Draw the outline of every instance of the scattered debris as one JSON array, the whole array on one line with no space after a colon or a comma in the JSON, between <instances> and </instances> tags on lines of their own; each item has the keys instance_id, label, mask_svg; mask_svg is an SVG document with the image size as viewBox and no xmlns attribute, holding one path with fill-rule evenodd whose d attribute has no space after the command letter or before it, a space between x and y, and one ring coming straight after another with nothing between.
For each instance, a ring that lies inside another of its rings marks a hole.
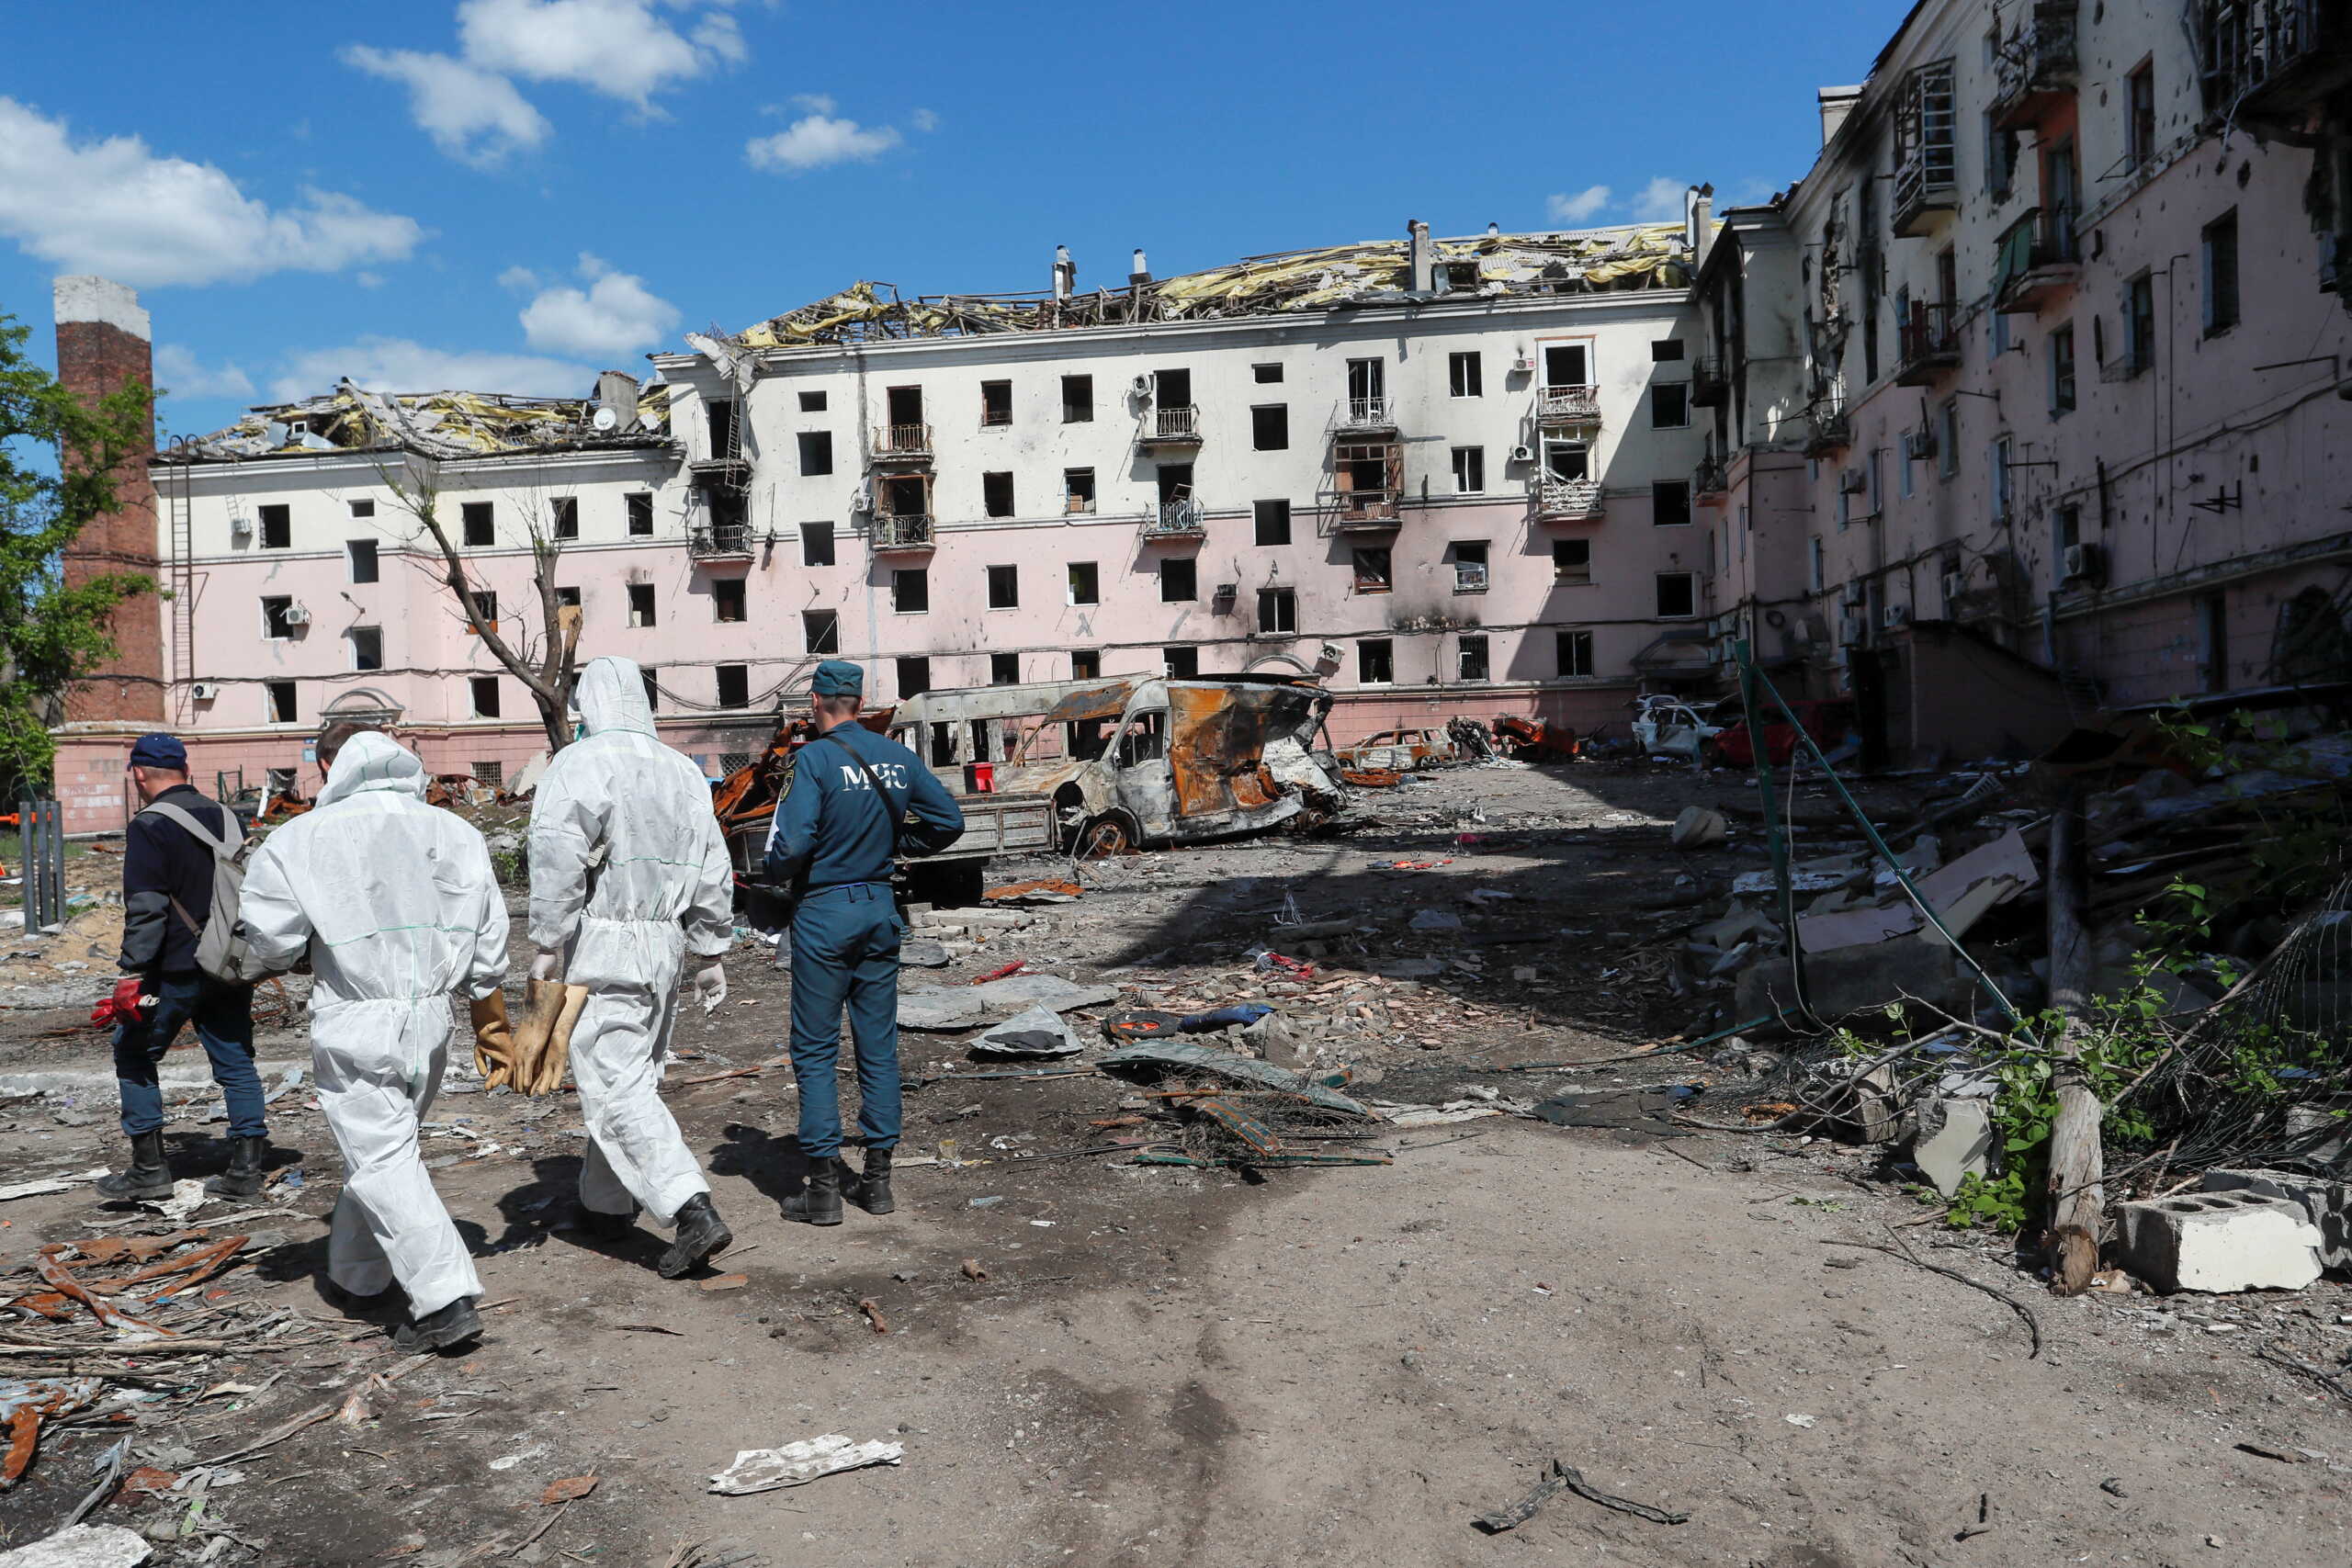
<instances>
[{"instance_id":1,"label":"scattered debris","mask_svg":"<svg viewBox=\"0 0 2352 1568\"><path fill-rule=\"evenodd\" d=\"M904 1445L877 1439L854 1443L846 1435L830 1434L774 1448L739 1451L729 1468L710 1477L710 1491L721 1495L741 1495L807 1483L826 1475L877 1464L900 1464Z\"/></svg>"},{"instance_id":2,"label":"scattered debris","mask_svg":"<svg viewBox=\"0 0 2352 1568\"><path fill-rule=\"evenodd\" d=\"M1476 1522L1489 1534L1511 1530L1533 1517L1548 1500L1565 1490L1608 1508L1664 1525L1680 1525L1690 1518L1689 1513L1669 1511L1605 1493L1590 1485L1578 1471L1555 1459L1549 1461L1544 1476L1528 1495L1509 1507L1480 1517Z\"/></svg>"}]
</instances>

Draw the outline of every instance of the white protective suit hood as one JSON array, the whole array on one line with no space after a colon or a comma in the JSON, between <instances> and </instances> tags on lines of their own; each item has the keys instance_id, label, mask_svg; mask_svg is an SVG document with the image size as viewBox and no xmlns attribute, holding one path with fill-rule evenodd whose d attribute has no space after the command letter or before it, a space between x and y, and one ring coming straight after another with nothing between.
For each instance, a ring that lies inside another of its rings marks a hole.
<instances>
[{"instance_id":1,"label":"white protective suit hood","mask_svg":"<svg viewBox=\"0 0 2352 1568\"><path fill-rule=\"evenodd\" d=\"M364 790L401 790L423 800L427 786L422 760L380 731L362 731L349 737L333 761L315 805L322 807Z\"/></svg>"},{"instance_id":2,"label":"white protective suit hood","mask_svg":"<svg viewBox=\"0 0 2352 1568\"><path fill-rule=\"evenodd\" d=\"M634 731L653 737L657 733L651 707L645 692L641 669L635 660L615 657L598 657L584 666L574 688L573 699L589 736L617 730Z\"/></svg>"}]
</instances>

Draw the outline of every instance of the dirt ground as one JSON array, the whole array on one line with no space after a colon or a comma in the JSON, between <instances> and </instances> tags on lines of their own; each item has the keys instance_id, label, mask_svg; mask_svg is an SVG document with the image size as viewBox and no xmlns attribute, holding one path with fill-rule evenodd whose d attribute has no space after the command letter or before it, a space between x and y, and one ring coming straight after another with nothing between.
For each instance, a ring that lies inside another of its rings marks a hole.
<instances>
[{"instance_id":1,"label":"dirt ground","mask_svg":"<svg viewBox=\"0 0 2352 1568\"><path fill-rule=\"evenodd\" d=\"M730 1003L681 1025L668 1095L738 1240L702 1280L661 1281L657 1232L605 1247L568 1228L581 1143L575 1100L453 1092L436 1105L426 1153L486 1281L488 1333L469 1354L411 1361L318 1295L338 1162L302 1087L272 1105L275 1164L302 1174L214 1233L254 1235L254 1258L163 1323L221 1337L288 1307L304 1347L156 1362L103 1416L46 1431L30 1474L0 1502L0 1549L47 1534L91 1491L96 1459L127 1429L135 1462L182 1475L358 1388L367 1417L322 1421L212 1473L194 1528L186 1493L102 1500L90 1517L164 1536L154 1561L284 1563L945 1564L1587 1563L2337 1565L2352 1560L2352 1404L2252 1353L2274 1342L2334 1370L2352 1345L2352 1292L2337 1282L2266 1297L2050 1296L1994 1237L1950 1235L1872 1150L1782 1134L1656 1137L1504 1117L1374 1129L1393 1165L1248 1173L1134 1165L1100 1127L1146 1106L1136 1086L1099 1075L979 1079L956 1034L911 1034L899 1213L816 1231L778 1216L800 1173L789 1071L687 1082L776 1058L789 979L754 938L729 959ZM1086 895L906 983L949 986L1011 963L1121 988L1123 1006L1264 999L1314 1022L1304 1055L1357 1068L1353 1095L1432 1105L1520 1091L1687 1082L1710 1119L1736 1120L1742 1076L1704 1053L1604 1063L1685 1032L1718 998L1674 996L1660 954L1701 908L1653 908L1753 859L1669 851L1663 829L1686 803L1742 797L1730 776L1590 767L1459 771L1366 800L1374 823L1333 840L1262 840L1146 854L1102 867ZM105 1050L37 987L0 1016L0 1185L120 1162ZM829 1433L903 1443L903 1461L748 1497L707 1490L737 1452ZM0 1268L20 1269L41 1243L170 1231L161 1215L99 1209L85 1190L0 1202ZM1289 904L1307 921L1352 915L1378 932L1323 953L1305 981L1256 972L1248 957ZM1505 1535L1473 1521L1523 1496L1555 1456L1599 1491L1689 1517L1665 1525L1564 1493ZM204 1175L226 1159L211 1093L175 1093L177 1174ZM2045 1346L1999 1301L1882 1251L1892 1240L2026 1305ZM304 1055L299 1032L275 1027L260 1042L271 1085ZM542 1504L552 1481L598 1476L584 1499ZM40 1340L44 1325L0 1322L0 1347ZM1600 1063L1566 1072L1495 1074L1526 1061ZM0 982L56 979L52 953ZM1460 930L1413 931L1425 909L1457 915ZM1100 1009L1072 1016L1098 1055Z\"/></svg>"}]
</instances>

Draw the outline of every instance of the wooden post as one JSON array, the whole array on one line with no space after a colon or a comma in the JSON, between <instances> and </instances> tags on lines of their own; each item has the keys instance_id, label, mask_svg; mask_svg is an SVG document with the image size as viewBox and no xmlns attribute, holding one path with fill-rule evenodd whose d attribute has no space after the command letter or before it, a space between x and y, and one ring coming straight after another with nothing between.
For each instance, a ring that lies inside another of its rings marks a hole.
<instances>
[{"instance_id":1,"label":"wooden post","mask_svg":"<svg viewBox=\"0 0 2352 1568\"><path fill-rule=\"evenodd\" d=\"M2073 1026L2086 1014L2093 988L2094 967L2091 937L2084 920L2087 897L2084 848L2085 829L2081 785L2070 784L2051 824L2047 886L2047 931L2051 968L2051 1006L2064 1021L2047 1044L2052 1053L2056 1111L2052 1128L2047 1190L2053 1287L2060 1294L2078 1294L2088 1288L2098 1261L2098 1238L2103 1214L2102 1103L2083 1078L2075 1060L2080 1044Z\"/></svg>"}]
</instances>

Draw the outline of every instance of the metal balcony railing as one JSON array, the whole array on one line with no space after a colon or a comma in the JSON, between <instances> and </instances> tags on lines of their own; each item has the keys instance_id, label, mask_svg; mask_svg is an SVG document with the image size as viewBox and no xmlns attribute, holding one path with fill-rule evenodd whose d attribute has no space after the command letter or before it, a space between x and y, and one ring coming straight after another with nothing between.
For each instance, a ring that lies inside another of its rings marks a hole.
<instances>
[{"instance_id":1,"label":"metal balcony railing","mask_svg":"<svg viewBox=\"0 0 2352 1568\"><path fill-rule=\"evenodd\" d=\"M2271 119L2310 107L2344 82L2352 64L2352 17L2340 0L2205 0L2199 21L2205 106L2211 112Z\"/></svg>"},{"instance_id":2,"label":"metal balcony railing","mask_svg":"<svg viewBox=\"0 0 2352 1568\"><path fill-rule=\"evenodd\" d=\"M1817 456L1829 451L1845 449L1851 442L1850 420L1841 393L1822 393L1806 409L1807 428L1806 452L1810 456Z\"/></svg>"},{"instance_id":3,"label":"metal balcony railing","mask_svg":"<svg viewBox=\"0 0 2352 1568\"><path fill-rule=\"evenodd\" d=\"M932 427L926 423L879 425L872 431L872 455L878 459L925 457L933 453Z\"/></svg>"},{"instance_id":4,"label":"metal balcony railing","mask_svg":"<svg viewBox=\"0 0 2352 1568\"><path fill-rule=\"evenodd\" d=\"M1895 378L1899 385L1917 386L1937 378L1945 371L1958 366L1962 355L1955 321L1955 309L1951 304L1912 301L1907 315L1898 321L1898 360Z\"/></svg>"},{"instance_id":5,"label":"metal balcony railing","mask_svg":"<svg viewBox=\"0 0 2352 1568\"><path fill-rule=\"evenodd\" d=\"M1994 288L1996 308L2007 312L2037 308L2049 294L2072 283L2079 271L2080 252L2076 231L2078 214L2071 208L2036 208L2024 214L1997 241Z\"/></svg>"},{"instance_id":6,"label":"metal balcony railing","mask_svg":"<svg viewBox=\"0 0 2352 1568\"><path fill-rule=\"evenodd\" d=\"M934 520L931 515L915 513L878 513L874 516L871 530L872 547L876 551L926 549L934 546Z\"/></svg>"},{"instance_id":7,"label":"metal balcony railing","mask_svg":"<svg viewBox=\"0 0 2352 1568\"><path fill-rule=\"evenodd\" d=\"M1157 407L1146 414L1142 439L1148 443L1172 444L1198 444L1202 438L1199 409L1194 405Z\"/></svg>"},{"instance_id":8,"label":"metal balcony railing","mask_svg":"<svg viewBox=\"0 0 2352 1568\"><path fill-rule=\"evenodd\" d=\"M1551 386L1540 389L1538 402L1538 421L1544 425L1597 425L1600 421L1599 391L1595 386Z\"/></svg>"},{"instance_id":9,"label":"metal balcony railing","mask_svg":"<svg viewBox=\"0 0 2352 1568\"><path fill-rule=\"evenodd\" d=\"M1726 493L1729 487L1727 461L1721 457L1710 456L1702 458L1694 470L1693 482L1693 495L1702 497Z\"/></svg>"},{"instance_id":10,"label":"metal balcony railing","mask_svg":"<svg viewBox=\"0 0 2352 1568\"><path fill-rule=\"evenodd\" d=\"M1394 527L1400 522L1402 492L1396 489L1362 489L1322 491L1320 500L1332 526L1342 529Z\"/></svg>"},{"instance_id":11,"label":"metal balcony railing","mask_svg":"<svg viewBox=\"0 0 2352 1568\"><path fill-rule=\"evenodd\" d=\"M1730 383L1728 373L1723 361L1711 357L1702 357L1692 362L1690 396L1692 405L1700 407L1722 406L1729 400Z\"/></svg>"},{"instance_id":12,"label":"metal balcony railing","mask_svg":"<svg viewBox=\"0 0 2352 1568\"><path fill-rule=\"evenodd\" d=\"M1894 182L1893 229L1897 237L1915 234L1928 213L1955 208L1958 198L1956 158L1957 116L1952 62L1946 59L1915 68L1905 80L1899 102L1897 123L1899 153Z\"/></svg>"},{"instance_id":13,"label":"metal balcony railing","mask_svg":"<svg viewBox=\"0 0 2352 1568\"><path fill-rule=\"evenodd\" d=\"M1205 510L1196 499L1185 497L1160 502L1145 521L1145 535L1151 537L1179 537L1198 536L1204 533Z\"/></svg>"},{"instance_id":14,"label":"metal balcony railing","mask_svg":"<svg viewBox=\"0 0 2352 1568\"><path fill-rule=\"evenodd\" d=\"M1539 516L1547 520L1580 520L1599 517L1602 513L1602 495L1600 481L1593 479L1561 479L1546 478L1538 486L1537 507Z\"/></svg>"},{"instance_id":15,"label":"metal balcony railing","mask_svg":"<svg viewBox=\"0 0 2352 1568\"><path fill-rule=\"evenodd\" d=\"M2075 86L2078 73L2077 40L2079 0L2033 0L2017 32L2002 44L1996 62L1996 85L1991 109L1997 129L2017 129L2029 124Z\"/></svg>"},{"instance_id":16,"label":"metal balcony railing","mask_svg":"<svg viewBox=\"0 0 2352 1568\"><path fill-rule=\"evenodd\" d=\"M694 558L718 558L749 557L754 553L755 539L750 525L745 524L730 524L698 527L689 531L689 556Z\"/></svg>"},{"instance_id":17,"label":"metal balcony railing","mask_svg":"<svg viewBox=\"0 0 2352 1568\"><path fill-rule=\"evenodd\" d=\"M1351 432L1390 430L1396 427L1393 401L1385 396L1348 398L1336 408L1332 428L1337 431Z\"/></svg>"}]
</instances>

